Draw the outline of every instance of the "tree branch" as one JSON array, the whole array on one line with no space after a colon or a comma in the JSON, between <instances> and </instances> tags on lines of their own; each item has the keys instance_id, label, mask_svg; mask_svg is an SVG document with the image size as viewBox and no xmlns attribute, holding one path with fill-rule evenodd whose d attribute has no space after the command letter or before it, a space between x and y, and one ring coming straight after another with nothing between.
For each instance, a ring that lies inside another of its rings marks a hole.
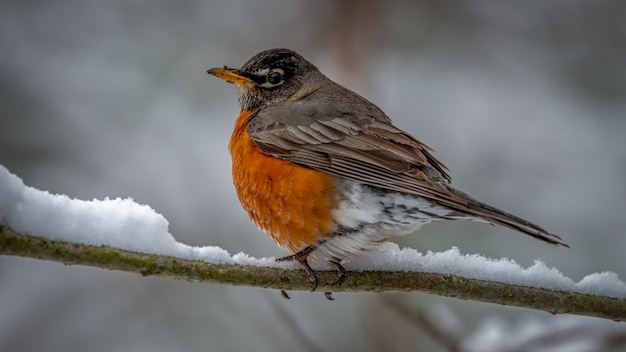
<instances>
[{"instance_id":1,"label":"tree branch","mask_svg":"<svg viewBox=\"0 0 626 352\"><path fill-rule=\"evenodd\" d=\"M59 262L65 264L76 264L138 273L145 276L161 276L190 281L241 286L249 286L292 291L309 291L312 285L303 270L236 265L212 264L167 256L132 252L108 247L77 244L51 240L20 234L7 227L0 225L0 255L7 255L27 257ZM590 316L626 322L626 300L589 294L520 286L466 278L454 275L416 272L364 271L362 272L349 272L343 284L325 288L337 292L384 292L388 291L403 292L419 291L448 297L542 310L554 314L564 313ZM320 282L335 282L337 273L332 271L317 271Z\"/></svg>"}]
</instances>

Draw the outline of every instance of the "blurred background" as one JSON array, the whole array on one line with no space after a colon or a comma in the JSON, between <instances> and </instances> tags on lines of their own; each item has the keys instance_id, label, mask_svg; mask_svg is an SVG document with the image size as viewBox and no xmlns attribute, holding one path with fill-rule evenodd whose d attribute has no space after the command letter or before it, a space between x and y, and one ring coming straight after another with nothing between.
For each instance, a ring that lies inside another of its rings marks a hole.
<instances>
[{"instance_id":1,"label":"blurred background","mask_svg":"<svg viewBox=\"0 0 626 352\"><path fill-rule=\"evenodd\" d=\"M463 253L479 253L493 258L508 257L528 267L538 258L576 281L592 272L613 271L626 280L626 215L626 137L626 3L619 1L348 1L153 1L0 1L0 163L34 187L79 198L129 197L153 207L170 221L170 231L181 243L220 246L234 254L241 251L257 257L285 255L269 238L255 229L239 205L231 183L227 143L238 108L234 87L206 74L207 68L225 65L237 67L258 51L275 47L293 48L319 67L326 75L375 102L401 127L435 149L436 156L450 168L455 186L483 201L529 219L562 236L572 249L555 248L502 228L464 222L434 223L396 242L421 250L443 251L457 245ZM459 350L484 350L523 331L544 332L578 324L599 326L624 338L626 326L622 324L456 300L421 294L335 294L336 302L327 302L321 293L293 293L287 302L275 290L198 284L13 257L0 257L0 351L168 351L191 350L230 351L319 350L402 351L446 351L456 344ZM593 350L618 349L616 340ZM600 341L600 333L587 338Z\"/></svg>"}]
</instances>

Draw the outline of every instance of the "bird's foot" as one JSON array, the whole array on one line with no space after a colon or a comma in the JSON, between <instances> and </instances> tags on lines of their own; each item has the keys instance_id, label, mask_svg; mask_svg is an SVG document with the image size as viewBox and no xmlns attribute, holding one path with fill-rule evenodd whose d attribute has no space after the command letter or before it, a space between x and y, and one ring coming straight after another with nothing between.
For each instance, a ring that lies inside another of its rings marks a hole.
<instances>
[{"instance_id":1,"label":"bird's foot","mask_svg":"<svg viewBox=\"0 0 626 352\"><path fill-rule=\"evenodd\" d=\"M317 247L309 246L304 249L292 255L276 259L278 261L290 261L295 260L303 267L309 278L312 283L312 287L311 292L315 291L318 286L318 279L315 272L308 263L308 257ZM335 259L329 261L337 271L338 277L335 282L327 284L333 286L340 285L344 282L347 272L341 264L339 259ZM324 296L329 300L335 300L332 296L332 292L324 292ZM285 299L291 299L285 290L281 290L281 294Z\"/></svg>"},{"instance_id":2,"label":"bird's foot","mask_svg":"<svg viewBox=\"0 0 626 352\"><path fill-rule=\"evenodd\" d=\"M337 259L329 261L334 267L337 271L338 277L336 281L332 283L327 283L328 286L333 286L340 285L344 282L346 275L347 271L346 270L341 264L339 259ZM325 292L324 294L327 299L330 300L335 300L332 296L332 292Z\"/></svg>"},{"instance_id":3,"label":"bird's foot","mask_svg":"<svg viewBox=\"0 0 626 352\"><path fill-rule=\"evenodd\" d=\"M316 291L318 284L318 280L317 276L315 272L308 263L307 259L310 254L317 248L313 246L309 246L304 249L292 255L276 259L278 261L290 261L294 260L300 263L300 264L304 269L312 283L312 287L311 292ZM281 291L281 295L286 298L290 298L284 290Z\"/></svg>"}]
</instances>

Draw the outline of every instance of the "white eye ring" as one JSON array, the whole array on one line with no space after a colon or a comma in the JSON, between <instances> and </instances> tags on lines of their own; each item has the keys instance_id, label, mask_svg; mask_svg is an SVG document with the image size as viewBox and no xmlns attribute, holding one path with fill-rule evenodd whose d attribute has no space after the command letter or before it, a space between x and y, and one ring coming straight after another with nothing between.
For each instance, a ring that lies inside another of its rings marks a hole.
<instances>
[{"instance_id":1,"label":"white eye ring","mask_svg":"<svg viewBox=\"0 0 626 352\"><path fill-rule=\"evenodd\" d=\"M273 69L267 73L266 78L266 82L262 83L261 86L265 88L269 88L274 87L280 85L284 82L284 71L281 69L275 68L277 69Z\"/></svg>"}]
</instances>

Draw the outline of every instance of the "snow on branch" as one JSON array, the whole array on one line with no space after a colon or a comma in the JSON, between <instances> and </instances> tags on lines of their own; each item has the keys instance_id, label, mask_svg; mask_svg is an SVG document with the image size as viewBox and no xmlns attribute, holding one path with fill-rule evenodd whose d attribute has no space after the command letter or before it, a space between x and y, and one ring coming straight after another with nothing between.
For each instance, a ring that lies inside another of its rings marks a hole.
<instances>
[{"instance_id":1,"label":"snow on branch","mask_svg":"<svg viewBox=\"0 0 626 352\"><path fill-rule=\"evenodd\" d=\"M310 290L311 284L304 272L296 267L275 267L235 264L218 264L157 254L146 254L102 246L71 243L19 234L7 227L0 225L0 254L22 256L59 262L65 264L77 264L139 273L145 276L162 276L189 281L248 286L294 291ZM351 271L342 285L324 288L337 292L352 292L419 291L449 297L543 310L555 314L565 313L598 317L619 321L626 321L626 303L624 299L589 294L523 286L466 278L458 275L407 271ZM318 271L320 282L332 282L336 280L336 271ZM253 258L245 257L245 261L259 262Z\"/></svg>"},{"instance_id":2,"label":"snow on branch","mask_svg":"<svg viewBox=\"0 0 626 352\"><path fill-rule=\"evenodd\" d=\"M241 253L232 256L225 250L215 246L193 247L179 242L169 233L167 220L148 206L136 203L130 199L79 200L38 190L24 185L22 180L0 165L0 254L36 258L68 264L77 264L208 283L250 286L282 290L310 290L311 282L295 263L276 262L274 258L257 259ZM619 321L626 321L626 285L612 272L590 274L577 283L539 261L527 269L508 259L495 260L476 255L463 255L455 248L439 253L428 252L424 254L412 249L401 249L394 243L384 243L379 250L366 252L345 264L349 272L343 285L319 288L336 292L354 292L419 291L449 297L543 310L554 314L565 313L599 317ZM321 282L335 282L336 272L326 267L317 273Z\"/></svg>"}]
</instances>

